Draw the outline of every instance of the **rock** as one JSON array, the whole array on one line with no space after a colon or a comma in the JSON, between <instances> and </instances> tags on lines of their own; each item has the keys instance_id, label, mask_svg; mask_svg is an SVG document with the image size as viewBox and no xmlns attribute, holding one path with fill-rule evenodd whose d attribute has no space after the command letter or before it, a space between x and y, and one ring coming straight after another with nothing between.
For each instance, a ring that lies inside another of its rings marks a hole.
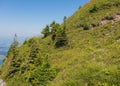
<instances>
[{"instance_id":1,"label":"rock","mask_svg":"<svg viewBox=\"0 0 120 86\"><path fill-rule=\"evenodd\" d=\"M5 82L1 79L0 80L0 86L5 86Z\"/></svg>"}]
</instances>

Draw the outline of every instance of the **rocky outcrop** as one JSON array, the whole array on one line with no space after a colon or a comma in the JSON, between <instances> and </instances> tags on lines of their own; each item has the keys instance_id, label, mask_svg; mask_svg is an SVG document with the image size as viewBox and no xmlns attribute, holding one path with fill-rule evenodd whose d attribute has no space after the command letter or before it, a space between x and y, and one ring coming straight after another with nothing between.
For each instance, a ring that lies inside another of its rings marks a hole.
<instances>
[{"instance_id":1,"label":"rocky outcrop","mask_svg":"<svg viewBox=\"0 0 120 86\"><path fill-rule=\"evenodd\" d=\"M4 84L6 84L1 78L0 80L0 86L7 86Z\"/></svg>"},{"instance_id":2,"label":"rocky outcrop","mask_svg":"<svg viewBox=\"0 0 120 86\"><path fill-rule=\"evenodd\" d=\"M113 25L114 23L120 21L120 14L118 14L113 17L109 17L102 19L102 22L101 20L100 25L103 25L109 22L112 22Z\"/></svg>"},{"instance_id":3,"label":"rocky outcrop","mask_svg":"<svg viewBox=\"0 0 120 86\"><path fill-rule=\"evenodd\" d=\"M115 16L107 16L102 19L99 23L95 24L90 24L91 29L95 29L93 28L97 27L101 25L104 25L108 23L112 23L113 24L119 21L120 21L120 14L116 14Z\"/></svg>"}]
</instances>

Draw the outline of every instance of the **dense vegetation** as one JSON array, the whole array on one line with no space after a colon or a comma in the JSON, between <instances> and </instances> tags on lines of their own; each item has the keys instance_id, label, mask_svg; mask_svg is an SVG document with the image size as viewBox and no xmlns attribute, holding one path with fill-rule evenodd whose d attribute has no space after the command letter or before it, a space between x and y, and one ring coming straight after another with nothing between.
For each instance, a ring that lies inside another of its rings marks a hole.
<instances>
[{"instance_id":1,"label":"dense vegetation","mask_svg":"<svg viewBox=\"0 0 120 86\"><path fill-rule=\"evenodd\" d=\"M120 1L118 0L89 0L91 1L84 6L78 9L70 18L66 19L66 17L64 17L64 21L62 25L59 24L55 22L55 21L45 27L42 32L43 36L44 37L35 37L25 41L22 46L18 46L17 36L15 35L14 41L9 50L7 54L7 58L5 59L1 69L1 77L6 81L7 85L8 86L119 86L120 84L120 28Z\"/></svg>"}]
</instances>

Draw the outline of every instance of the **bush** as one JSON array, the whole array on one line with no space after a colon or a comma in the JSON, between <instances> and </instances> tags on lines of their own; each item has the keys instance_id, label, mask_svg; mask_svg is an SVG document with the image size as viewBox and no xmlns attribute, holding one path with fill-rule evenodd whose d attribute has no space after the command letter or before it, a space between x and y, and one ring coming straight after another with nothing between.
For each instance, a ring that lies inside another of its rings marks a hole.
<instances>
[{"instance_id":1,"label":"bush","mask_svg":"<svg viewBox=\"0 0 120 86\"><path fill-rule=\"evenodd\" d=\"M67 44L67 40L66 39L64 40L65 39L62 39L58 40L55 44L55 48L60 48L58 47L65 46Z\"/></svg>"},{"instance_id":2,"label":"bush","mask_svg":"<svg viewBox=\"0 0 120 86\"><path fill-rule=\"evenodd\" d=\"M65 29L61 28L58 28L57 32L56 32L55 45L54 44L55 48L58 48L66 45L67 43L67 38Z\"/></svg>"},{"instance_id":3,"label":"bush","mask_svg":"<svg viewBox=\"0 0 120 86\"><path fill-rule=\"evenodd\" d=\"M83 30L89 30L90 28L88 24L84 24L83 26Z\"/></svg>"},{"instance_id":4,"label":"bush","mask_svg":"<svg viewBox=\"0 0 120 86\"><path fill-rule=\"evenodd\" d=\"M35 63L34 64L30 66L29 72L27 72L27 74L25 78L28 83L31 83L32 86L46 86L46 83L49 81L53 80L55 78L56 74L56 69L53 68L52 69L48 60L48 55L46 55L40 58L43 58L41 60L41 64L40 64L37 66L34 65L38 63L35 61L34 60Z\"/></svg>"},{"instance_id":5,"label":"bush","mask_svg":"<svg viewBox=\"0 0 120 86\"><path fill-rule=\"evenodd\" d=\"M91 13L93 13L97 11L98 9L96 5L92 5L94 6L88 11Z\"/></svg>"}]
</instances>

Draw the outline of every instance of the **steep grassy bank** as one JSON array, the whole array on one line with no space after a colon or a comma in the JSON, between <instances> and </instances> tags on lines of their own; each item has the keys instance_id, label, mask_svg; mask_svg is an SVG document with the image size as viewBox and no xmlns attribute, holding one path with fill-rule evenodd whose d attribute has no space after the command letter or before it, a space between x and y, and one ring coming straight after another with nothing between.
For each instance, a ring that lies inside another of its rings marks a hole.
<instances>
[{"instance_id":1,"label":"steep grassy bank","mask_svg":"<svg viewBox=\"0 0 120 86\"><path fill-rule=\"evenodd\" d=\"M57 48L54 47L55 43L54 42L51 38L52 36L51 34L45 37L46 38L40 37L35 37L25 41L22 46L16 48L16 41L9 51L7 57L7 59L5 60L1 70L1 74L2 78L6 81L7 85L8 86L119 86L120 82L120 27L120 18L119 20L120 12L120 1L118 0L92 0L84 6L79 9L76 13L66 20L66 29L67 41L68 41L67 45Z\"/></svg>"}]
</instances>

